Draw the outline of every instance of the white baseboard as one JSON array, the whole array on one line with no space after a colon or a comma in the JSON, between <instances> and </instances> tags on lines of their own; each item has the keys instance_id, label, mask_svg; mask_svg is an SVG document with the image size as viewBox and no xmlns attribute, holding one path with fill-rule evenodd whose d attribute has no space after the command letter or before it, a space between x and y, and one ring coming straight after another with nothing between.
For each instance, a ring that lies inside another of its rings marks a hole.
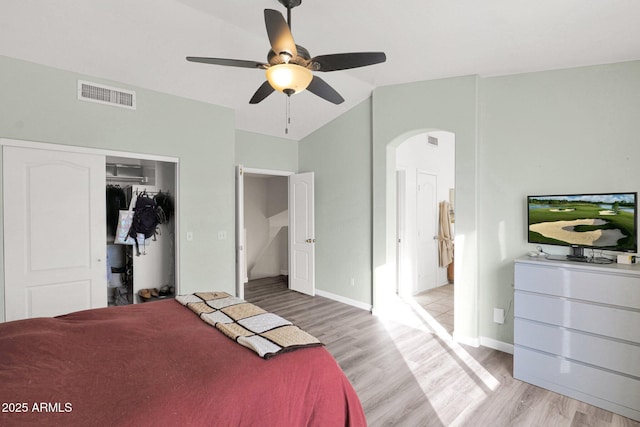
<instances>
[{"instance_id":1,"label":"white baseboard","mask_svg":"<svg viewBox=\"0 0 640 427\"><path fill-rule=\"evenodd\" d=\"M478 338L456 335L454 330L453 339L460 344L476 347L482 346L507 353L513 354L514 350L513 344L511 344L496 340L495 339L482 336Z\"/></svg>"},{"instance_id":2,"label":"white baseboard","mask_svg":"<svg viewBox=\"0 0 640 427\"><path fill-rule=\"evenodd\" d=\"M468 345L474 347L479 347L480 345L480 340L477 338L469 337L465 336L461 336L455 333L454 329L453 336L454 341L464 345Z\"/></svg>"},{"instance_id":3,"label":"white baseboard","mask_svg":"<svg viewBox=\"0 0 640 427\"><path fill-rule=\"evenodd\" d=\"M484 337L480 337L480 345L500 351L511 354L515 353L514 352L514 345L493 339L493 338Z\"/></svg>"},{"instance_id":4,"label":"white baseboard","mask_svg":"<svg viewBox=\"0 0 640 427\"><path fill-rule=\"evenodd\" d=\"M316 290L316 295L320 296L336 301L359 308L364 310L371 311L372 307L370 304L363 303L355 300L338 295L317 289Z\"/></svg>"}]
</instances>

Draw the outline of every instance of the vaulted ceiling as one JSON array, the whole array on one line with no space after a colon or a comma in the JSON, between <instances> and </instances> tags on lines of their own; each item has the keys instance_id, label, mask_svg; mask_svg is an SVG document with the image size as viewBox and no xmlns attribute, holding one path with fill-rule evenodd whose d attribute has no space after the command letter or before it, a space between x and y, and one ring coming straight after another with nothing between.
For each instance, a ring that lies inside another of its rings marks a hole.
<instances>
[{"instance_id":1,"label":"vaulted ceiling","mask_svg":"<svg viewBox=\"0 0 640 427\"><path fill-rule=\"evenodd\" d=\"M275 0L0 0L0 55L7 56L232 108L236 113L236 127L242 130L299 140L369 97L375 87L464 75L492 76L634 60L640 59L640 0L348 0L303 0L301 5L292 10L292 32L296 42L307 48L313 56L334 53L365 51L385 51L388 62L363 68L323 73L321 77L345 98L344 104L334 105L306 91L291 97L291 123L285 136L285 95L276 92L259 104L251 105L247 102L265 79L264 71L190 63L185 56L204 56L265 61L270 47L265 28L263 10L267 8L279 10L286 16L286 9Z\"/></svg>"}]
</instances>

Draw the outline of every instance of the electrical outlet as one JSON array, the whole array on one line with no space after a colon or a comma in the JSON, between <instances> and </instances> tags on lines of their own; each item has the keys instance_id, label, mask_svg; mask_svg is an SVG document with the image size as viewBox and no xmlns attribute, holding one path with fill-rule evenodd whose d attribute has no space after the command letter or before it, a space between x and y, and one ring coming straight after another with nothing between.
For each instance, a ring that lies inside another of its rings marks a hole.
<instances>
[{"instance_id":1,"label":"electrical outlet","mask_svg":"<svg viewBox=\"0 0 640 427\"><path fill-rule=\"evenodd\" d=\"M350 280L350 284L353 288L355 285L355 278L351 278Z\"/></svg>"},{"instance_id":2,"label":"electrical outlet","mask_svg":"<svg viewBox=\"0 0 640 427\"><path fill-rule=\"evenodd\" d=\"M189 241L193 241L193 232L191 231L187 231L186 236L186 240Z\"/></svg>"},{"instance_id":3,"label":"electrical outlet","mask_svg":"<svg viewBox=\"0 0 640 427\"><path fill-rule=\"evenodd\" d=\"M505 318L505 314L504 309L498 308L494 308L493 317L493 321L498 324L504 324Z\"/></svg>"}]
</instances>

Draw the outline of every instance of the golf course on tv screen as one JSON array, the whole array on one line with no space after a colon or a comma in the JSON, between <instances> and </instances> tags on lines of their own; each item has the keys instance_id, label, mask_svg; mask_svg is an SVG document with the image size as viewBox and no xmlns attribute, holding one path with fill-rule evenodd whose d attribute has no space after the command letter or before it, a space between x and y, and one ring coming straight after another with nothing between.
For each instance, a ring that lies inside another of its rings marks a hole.
<instances>
[{"instance_id":1,"label":"golf course on tv screen","mask_svg":"<svg viewBox=\"0 0 640 427\"><path fill-rule=\"evenodd\" d=\"M637 193L611 193L605 194L563 195L555 196L528 196L528 241L532 243L605 249L617 251L637 251L636 232L636 205Z\"/></svg>"}]
</instances>

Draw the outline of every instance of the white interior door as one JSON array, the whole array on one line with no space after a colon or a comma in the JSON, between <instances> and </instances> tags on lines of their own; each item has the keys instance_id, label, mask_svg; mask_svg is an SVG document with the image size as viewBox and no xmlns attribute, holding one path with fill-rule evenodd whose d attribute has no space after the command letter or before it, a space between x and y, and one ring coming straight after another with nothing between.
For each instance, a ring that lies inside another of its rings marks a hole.
<instances>
[{"instance_id":1,"label":"white interior door","mask_svg":"<svg viewBox=\"0 0 640 427\"><path fill-rule=\"evenodd\" d=\"M80 310L107 306L105 179L105 157L101 155L75 153L6 146L3 151L4 262L5 274L5 312L7 321L26 318L54 316Z\"/></svg>"},{"instance_id":2,"label":"white interior door","mask_svg":"<svg viewBox=\"0 0 640 427\"><path fill-rule=\"evenodd\" d=\"M314 204L314 172L299 174L289 176L289 244L289 285L290 289L309 295L315 295L315 261Z\"/></svg>"},{"instance_id":3,"label":"white interior door","mask_svg":"<svg viewBox=\"0 0 640 427\"><path fill-rule=\"evenodd\" d=\"M245 277L247 276L246 269L246 261L244 217L244 189L243 166L239 164L236 168L236 297L244 299L244 289Z\"/></svg>"},{"instance_id":4,"label":"white interior door","mask_svg":"<svg viewBox=\"0 0 640 427\"><path fill-rule=\"evenodd\" d=\"M396 170L396 191L397 201L396 206L397 236L397 265L396 292L401 295L410 295L411 286L410 259L409 255L405 249L406 241L406 170Z\"/></svg>"},{"instance_id":5,"label":"white interior door","mask_svg":"<svg viewBox=\"0 0 640 427\"><path fill-rule=\"evenodd\" d=\"M437 264L438 260L437 221L438 214L437 199L437 176L422 172L417 172L417 179L416 211L418 236L417 247L417 288L413 293L418 293L436 287L437 283Z\"/></svg>"}]
</instances>

